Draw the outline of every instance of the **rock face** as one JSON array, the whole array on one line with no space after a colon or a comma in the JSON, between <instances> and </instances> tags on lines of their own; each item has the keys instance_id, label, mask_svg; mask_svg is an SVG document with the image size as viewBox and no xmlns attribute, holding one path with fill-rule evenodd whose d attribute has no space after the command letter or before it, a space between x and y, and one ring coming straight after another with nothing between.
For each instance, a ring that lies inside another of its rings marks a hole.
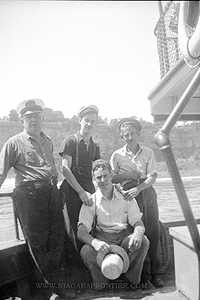
<instances>
[{"instance_id":1,"label":"rock face","mask_svg":"<svg viewBox=\"0 0 200 300\"><path fill-rule=\"evenodd\" d=\"M185 159L200 160L200 127L193 125L189 126L175 127L172 131L170 137L173 152L176 158L181 159ZM104 125L98 125L95 131L94 136L94 140L100 144L102 158L109 160L112 152L119 148L123 146L124 144L119 135L118 128L112 126L102 124ZM43 127L44 132L48 134L52 139L54 147L55 158L58 164L60 163L60 158L58 154L59 149L63 139L67 135L74 133L76 131L66 131L65 127L61 124L51 123L45 123ZM141 140L141 144L145 145L153 149L155 153L157 162L165 161L164 160L162 153L158 148L154 142L154 136L159 128L153 127L144 126L142 133ZM0 150L6 141L12 136L22 131L23 129L22 124L18 122L12 122L2 121L0 124Z\"/></svg>"}]
</instances>

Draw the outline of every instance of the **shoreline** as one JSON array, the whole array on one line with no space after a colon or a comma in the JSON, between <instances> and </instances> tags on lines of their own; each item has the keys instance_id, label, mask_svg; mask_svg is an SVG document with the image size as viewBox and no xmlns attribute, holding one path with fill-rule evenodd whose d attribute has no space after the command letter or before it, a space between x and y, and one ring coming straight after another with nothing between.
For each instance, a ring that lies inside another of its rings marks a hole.
<instances>
[{"instance_id":1,"label":"shoreline","mask_svg":"<svg viewBox=\"0 0 200 300\"><path fill-rule=\"evenodd\" d=\"M4 189L2 188L6 188L11 187L9 188L14 188L14 182L15 178L13 177L9 177L8 179L7 177L2 185L0 190ZM192 180L192 179L196 180L200 179L200 176L181 176L182 180ZM172 178L170 177L158 177L155 183L155 184L163 181L172 181ZM60 186L61 182L62 182L62 180L58 182L58 186Z\"/></svg>"}]
</instances>

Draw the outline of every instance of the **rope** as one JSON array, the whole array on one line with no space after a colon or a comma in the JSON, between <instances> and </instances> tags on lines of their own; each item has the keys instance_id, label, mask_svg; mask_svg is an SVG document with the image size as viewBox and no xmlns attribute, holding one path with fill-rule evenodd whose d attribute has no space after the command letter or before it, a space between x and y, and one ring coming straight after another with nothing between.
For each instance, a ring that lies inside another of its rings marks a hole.
<instances>
[{"instance_id":1,"label":"rope","mask_svg":"<svg viewBox=\"0 0 200 300\"><path fill-rule=\"evenodd\" d=\"M166 229L161 221L159 221L160 227L160 235L161 253L162 261L161 272L163 272L167 269L170 259L170 254L169 239L169 235L167 229Z\"/></svg>"}]
</instances>

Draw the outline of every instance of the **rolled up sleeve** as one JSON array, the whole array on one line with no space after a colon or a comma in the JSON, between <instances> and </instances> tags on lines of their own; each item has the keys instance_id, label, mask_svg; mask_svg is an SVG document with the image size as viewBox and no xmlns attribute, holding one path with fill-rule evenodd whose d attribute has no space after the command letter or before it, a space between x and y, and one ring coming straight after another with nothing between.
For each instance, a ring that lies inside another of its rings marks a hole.
<instances>
[{"instance_id":1,"label":"rolled up sleeve","mask_svg":"<svg viewBox=\"0 0 200 300\"><path fill-rule=\"evenodd\" d=\"M131 200L133 201L127 201L128 207L128 220L130 225L132 226L141 219L143 215L140 211L139 207L135 199Z\"/></svg>"},{"instance_id":2,"label":"rolled up sleeve","mask_svg":"<svg viewBox=\"0 0 200 300\"><path fill-rule=\"evenodd\" d=\"M156 162L155 157L153 150L151 150L150 155L148 162L147 169L147 177L155 175L157 176L156 166Z\"/></svg>"},{"instance_id":3,"label":"rolled up sleeve","mask_svg":"<svg viewBox=\"0 0 200 300\"><path fill-rule=\"evenodd\" d=\"M94 218L94 206L90 207L85 205L86 204L82 204L82 205L79 215L79 220L77 226L83 225L88 233L90 233L90 231L91 231Z\"/></svg>"}]
</instances>

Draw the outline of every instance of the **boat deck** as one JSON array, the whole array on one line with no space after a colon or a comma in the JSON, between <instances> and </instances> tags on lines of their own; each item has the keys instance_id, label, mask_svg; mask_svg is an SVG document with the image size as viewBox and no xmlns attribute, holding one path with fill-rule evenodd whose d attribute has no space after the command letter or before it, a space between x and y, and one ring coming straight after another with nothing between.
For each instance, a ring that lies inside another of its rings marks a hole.
<instances>
[{"instance_id":1,"label":"boat deck","mask_svg":"<svg viewBox=\"0 0 200 300\"><path fill-rule=\"evenodd\" d=\"M76 299L81 300L118 300L122 299L127 300L131 299L158 300L166 300L171 299L175 300L179 299L186 300L187 298L180 292L176 289L175 284L175 278L174 269L171 269L164 272L163 277L165 284L166 285L162 288L153 289L147 290L143 290L139 289L135 291L133 291L130 289L113 289L105 291L99 291L99 292L92 290L86 290L83 294L79 295L78 294ZM42 300L41 295L37 294L30 300Z\"/></svg>"}]
</instances>

